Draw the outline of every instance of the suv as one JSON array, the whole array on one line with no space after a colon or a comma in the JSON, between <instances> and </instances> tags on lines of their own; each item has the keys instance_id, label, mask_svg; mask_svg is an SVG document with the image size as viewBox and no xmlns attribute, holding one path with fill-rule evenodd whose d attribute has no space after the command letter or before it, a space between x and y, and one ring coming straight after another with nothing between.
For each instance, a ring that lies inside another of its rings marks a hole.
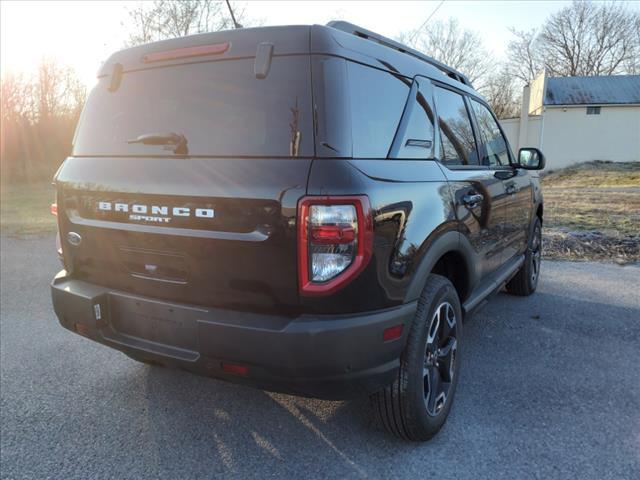
<instances>
[{"instance_id":1,"label":"suv","mask_svg":"<svg viewBox=\"0 0 640 480\"><path fill-rule=\"evenodd\" d=\"M382 425L395 435L412 440L427 440L440 429L450 410L459 374L463 319L500 287L521 296L534 292L540 273L542 199L538 180L528 172L545 166L541 152L524 148L515 159L495 115L462 74L399 43L342 21L322 26L289 26L223 31L158 42L117 52L104 64L79 121L72 152L55 175L60 256L64 266L51 285L54 309L63 327L120 351L141 362L171 366L268 390L331 399L371 394Z\"/></svg>"}]
</instances>

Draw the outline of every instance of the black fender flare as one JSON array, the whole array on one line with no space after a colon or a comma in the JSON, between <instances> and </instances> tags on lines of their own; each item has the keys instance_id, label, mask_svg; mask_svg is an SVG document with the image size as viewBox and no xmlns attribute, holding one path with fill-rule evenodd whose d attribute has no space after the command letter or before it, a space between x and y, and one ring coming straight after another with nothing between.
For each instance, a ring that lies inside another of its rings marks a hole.
<instances>
[{"instance_id":1,"label":"black fender flare","mask_svg":"<svg viewBox=\"0 0 640 480\"><path fill-rule=\"evenodd\" d=\"M479 265L476 259L476 255L471 244L465 236L457 231L449 231L442 234L432 241L431 244L420 260L419 264L415 269L404 299L405 303L417 300L420 296L429 275L440 258L447 253L451 252L455 252L461 255L464 260L469 277L468 279L468 292L472 291L478 280L479 274L477 267Z\"/></svg>"},{"instance_id":2,"label":"black fender flare","mask_svg":"<svg viewBox=\"0 0 640 480\"><path fill-rule=\"evenodd\" d=\"M542 207L544 213L544 206L542 201L534 203L533 209L527 234L527 249L529 245L533 234L534 228L536 221L539 217L542 225L543 223L543 218L538 216L538 208Z\"/></svg>"}]
</instances>

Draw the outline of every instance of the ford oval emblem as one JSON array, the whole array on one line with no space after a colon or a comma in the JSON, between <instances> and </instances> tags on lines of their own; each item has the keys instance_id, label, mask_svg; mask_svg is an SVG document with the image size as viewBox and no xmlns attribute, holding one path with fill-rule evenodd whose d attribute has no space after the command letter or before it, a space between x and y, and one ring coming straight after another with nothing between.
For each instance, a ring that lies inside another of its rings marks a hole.
<instances>
[{"instance_id":1,"label":"ford oval emblem","mask_svg":"<svg viewBox=\"0 0 640 480\"><path fill-rule=\"evenodd\" d=\"M78 233L74 232L69 232L66 237L69 244L73 246L79 246L82 240L82 238Z\"/></svg>"}]
</instances>

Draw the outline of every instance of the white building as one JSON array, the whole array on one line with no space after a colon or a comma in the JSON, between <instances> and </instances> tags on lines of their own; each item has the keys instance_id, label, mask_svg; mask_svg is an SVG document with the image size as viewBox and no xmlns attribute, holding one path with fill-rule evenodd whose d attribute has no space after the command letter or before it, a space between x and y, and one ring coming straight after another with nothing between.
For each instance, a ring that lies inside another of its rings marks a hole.
<instances>
[{"instance_id":1,"label":"white building","mask_svg":"<svg viewBox=\"0 0 640 480\"><path fill-rule=\"evenodd\" d=\"M546 77L543 73L524 89L522 111L520 118L500 120L514 152L523 147L537 147L545 154L548 169L556 169L580 162L593 160L626 161L640 161L640 75L587 77Z\"/></svg>"}]
</instances>

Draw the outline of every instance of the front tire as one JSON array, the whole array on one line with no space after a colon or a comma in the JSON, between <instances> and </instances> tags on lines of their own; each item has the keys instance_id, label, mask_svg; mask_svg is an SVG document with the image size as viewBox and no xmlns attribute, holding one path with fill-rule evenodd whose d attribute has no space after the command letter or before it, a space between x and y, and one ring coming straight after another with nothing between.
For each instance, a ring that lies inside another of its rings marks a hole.
<instances>
[{"instance_id":1,"label":"front tire","mask_svg":"<svg viewBox=\"0 0 640 480\"><path fill-rule=\"evenodd\" d=\"M413 441L426 441L433 437L443 425L450 411L457 384L460 365L459 359L462 318L460 303L456 290L447 278L437 275L430 275L419 300L415 316L411 324L406 347L402 354L399 372L393 383L371 397L380 422L388 432L400 438Z\"/></svg>"},{"instance_id":2,"label":"front tire","mask_svg":"<svg viewBox=\"0 0 640 480\"><path fill-rule=\"evenodd\" d=\"M542 241L541 230L542 226L540 218L537 215L529 241L523 265L516 274L506 285L506 289L508 293L519 296L528 296L535 292L538 282L540 274Z\"/></svg>"}]
</instances>

